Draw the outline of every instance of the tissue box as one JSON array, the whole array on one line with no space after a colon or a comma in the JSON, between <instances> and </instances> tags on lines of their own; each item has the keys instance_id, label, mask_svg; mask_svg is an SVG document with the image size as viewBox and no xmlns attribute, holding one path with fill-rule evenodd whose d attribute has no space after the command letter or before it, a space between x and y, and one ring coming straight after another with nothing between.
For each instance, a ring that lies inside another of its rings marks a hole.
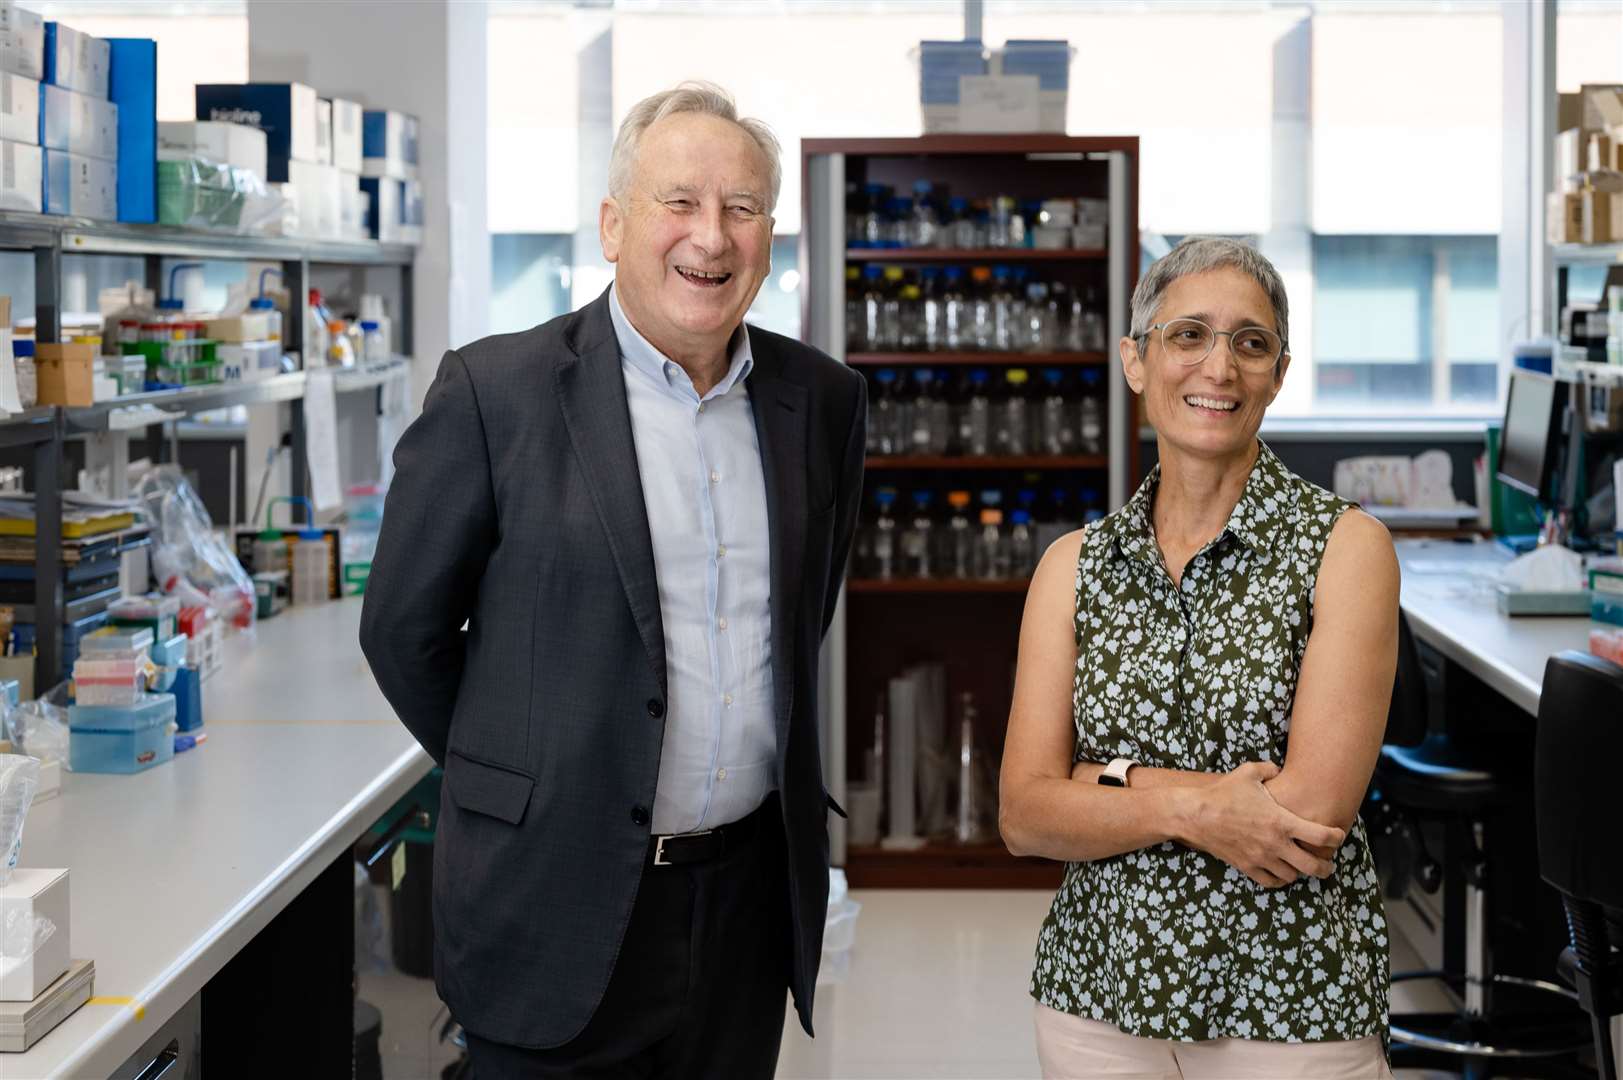
<instances>
[{"instance_id":1,"label":"tissue box","mask_svg":"<svg viewBox=\"0 0 1623 1080\"><path fill-rule=\"evenodd\" d=\"M0 74L0 138L37 145L40 135L40 114L41 84L24 76L7 72Z\"/></svg>"},{"instance_id":2,"label":"tissue box","mask_svg":"<svg viewBox=\"0 0 1623 1080\"><path fill-rule=\"evenodd\" d=\"M158 144L162 156L201 157L219 164L234 166L247 170L264 180L267 168L267 139L264 131L244 124L207 121L181 121L158 123Z\"/></svg>"},{"instance_id":3,"label":"tissue box","mask_svg":"<svg viewBox=\"0 0 1623 1080\"><path fill-rule=\"evenodd\" d=\"M104 98L108 98L110 87L110 47L106 41L73 29L60 22L46 22L44 30L44 82Z\"/></svg>"},{"instance_id":4,"label":"tissue box","mask_svg":"<svg viewBox=\"0 0 1623 1080\"><path fill-rule=\"evenodd\" d=\"M118 107L110 101L50 84L40 84L39 127L38 140L43 147L108 160L116 160L118 153Z\"/></svg>"},{"instance_id":5,"label":"tissue box","mask_svg":"<svg viewBox=\"0 0 1623 1080\"><path fill-rule=\"evenodd\" d=\"M363 109L359 103L334 97L331 101L332 117L332 164L343 172L359 174L363 167Z\"/></svg>"},{"instance_id":6,"label":"tissue box","mask_svg":"<svg viewBox=\"0 0 1623 1080\"><path fill-rule=\"evenodd\" d=\"M156 42L150 39L119 38L108 41L111 50L110 97L118 111L116 156L119 163L117 182L118 220L125 222L148 223L156 221L156 162L157 140L156 98Z\"/></svg>"},{"instance_id":7,"label":"tissue box","mask_svg":"<svg viewBox=\"0 0 1623 1080\"><path fill-rule=\"evenodd\" d=\"M416 118L400 112L365 110L363 114L361 175L368 177L391 177L403 180L415 180L418 175L418 122Z\"/></svg>"},{"instance_id":8,"label":"tissue box","mask_svg":"<svg viewBox=\"0 0 1623 1080\"><path fill-rule=\"evenodd\" d=\"M43 153L40 147L8 140L0 141L0 209L25 211L39 213L43 208Z\"/></svg>"},{"instance_id":9,"label":"tissue box","mask_svg":"<svg viewBox=\"0 0 1623 1080\"><path fill-rule=\"evenodd\" d=\"M65 869L14 868L9 882L0 888L0 926L10 925L17 918L49 919L56 929L39 949L26 959L17 960L0 958L0 1001L32 1001L67 970L71 957L69 922L69 871Z\"/></svg>"},{"instance_id":10,"label":"tissue box","mask_svg":"<svg viewBox=\"0 0 1623 1080\"><path fill-rule=\"evenodd\" d=\"M43 212L103 220L117 220L117 162L75 154L60 150L46 149L43 153Z\"/></svg>"},{"instance_id":11,"label":"tissue box","mask_svg":"<svg viewBox=\"0 0 1623 1080\"><path fill-rule=\"evenodd\" d=\"M44 60L44 20L40 15L19 6L10 0L0 0L0 70L19 74L37 82L45 79Z\"/></svg>"},{"instance_id":12,"label":"tissue box","mask_svg":"<svg viewBox=\"0 0 1623 1080\"><path fill-rule=\"evenodd\" d=\"M289 174L289 164L294 161L317 163L317 95L311 87L297 83L252 83L248 84L199 84L195 91L196 113L199 120L223 121L256 127L265 133L267 148L267 170L263 178L270 182L297 183Z\"/></svg>"},{"instance_id":13,"label":"tissue box","mask_svg":"<svg viewBox=\"0 0 1623 1080\"><path fill-rule=\"evenodd\" d=\"M168 694L149 694L131 706L69 706L70 743L70 768L76 772L127 774L139 772L171 760L174 746L171 729L176 717L176 698Z\"/></svg>"}]
</instances>

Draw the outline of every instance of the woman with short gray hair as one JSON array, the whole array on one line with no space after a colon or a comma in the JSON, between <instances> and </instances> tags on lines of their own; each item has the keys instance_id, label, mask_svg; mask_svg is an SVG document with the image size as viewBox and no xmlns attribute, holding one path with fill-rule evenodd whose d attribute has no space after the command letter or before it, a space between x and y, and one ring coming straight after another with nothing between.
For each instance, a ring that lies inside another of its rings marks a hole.
<instances>
[{"instance_id":1,"label":"woman with short gray hair","mask_svg":"<svg viewBox=\"0 0 1623 1080\"><path fill-rule=\"evenodd\" d=\"M1157 435L1158 463L1125 507L1055 543L1044 556L1028 593L1002 774L1000 825L1010 851L1068 861L1066 876L1040 933L1033 979L1039 1056L1046 1076L1386 1077L1388 938L1380 893L1359 808L1379 752L1396 663L1398 568L1390 537L1375 519L1291 473L1257 436L1290 366L1288 305L1281 277L1259 252L1234 240L1191 237L1153 264L1134 291L1130 335L1118 343L1123 372Z\"/></svg>"}]
</instances>

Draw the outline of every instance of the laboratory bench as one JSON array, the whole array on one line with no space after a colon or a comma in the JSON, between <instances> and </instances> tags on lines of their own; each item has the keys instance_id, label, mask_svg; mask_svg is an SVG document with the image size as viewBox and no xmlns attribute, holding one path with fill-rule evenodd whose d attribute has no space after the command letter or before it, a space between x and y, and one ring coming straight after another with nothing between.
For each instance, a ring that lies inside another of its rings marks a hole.
<instances>
[{"instance_id":1,"label":"laboratory bench","mask_svg":"<svg viewBox=\"0 0 1623 1080\"><path fill-rule=\"evenodd\" d=\"M174 1028L179 1042L215 1034L210 1066L223 1066L227 1054L246 1051L244 1030L263 1023L266 1008L289 1014L276 1057L288 1075L348 1075L353 959L353 846L366 830L431 769L431 761L396 719L372 678L357 643L361 601L355 597L310 608L293 608L227 641L225 667L203 686L207 742L163 765L133 776L64 774L62 794L34 806L26 821L21 866L70 868L72 956L95 961L94 997L23 1055L0 1055L0 1077L136 1077L155 1060ZM173 1075L195 1077L197 1066L187 1063Z\"/></svg>"}]
</instances>

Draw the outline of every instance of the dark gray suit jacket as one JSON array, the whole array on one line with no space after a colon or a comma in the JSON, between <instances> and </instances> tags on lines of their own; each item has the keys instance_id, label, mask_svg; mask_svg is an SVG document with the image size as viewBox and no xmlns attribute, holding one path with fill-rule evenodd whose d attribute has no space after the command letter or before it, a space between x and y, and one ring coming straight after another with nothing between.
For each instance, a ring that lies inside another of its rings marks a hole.
<instances>
[{"instance_id":1,"label":"dark gray suit jacket","mask_svg":"<svg viewBox=\"0 0 1623 1080\"><path fill-rule=\"evenodd\" d=\"M662 747L666 686L664 640L650 535L641 489L619 354L605 294L584 309L522 333L490 337L445 355L420 416L403 435L364 603L360 643L383 692L407 728L446 772L434 861L435 968L438 991L460 1023L487 1039L535 1048L564 1045L582 1030L602 1000L641 881ZM794 997L808 1033L827 896L829 800L821 776L817 718L818 654L835 606L860 504L866 413L862 376L800 342L749 327L754 367L747 383L762 453L770 524L772 653L778 734L777 775L789 857Z\"/></svg>"}]
</instances>

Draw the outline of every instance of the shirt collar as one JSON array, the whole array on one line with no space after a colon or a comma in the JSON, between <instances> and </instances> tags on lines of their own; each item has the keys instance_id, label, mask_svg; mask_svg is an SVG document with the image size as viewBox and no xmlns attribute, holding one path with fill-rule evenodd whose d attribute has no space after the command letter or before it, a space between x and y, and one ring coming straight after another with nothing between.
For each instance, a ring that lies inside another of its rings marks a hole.
<instances>
[{"instance_id":1,"label":"shirt collar","mask_svg":"<svg viewBox=\"0 0 1623 1080\"><path fill-rule=\"evenodd\" d=\"M1294 504L1289 483L1291 475L1267 446L1259 440L1259 453L1240 497L1219 537L1232 535L1258 554L1265 554L1278 540L1278 527L1290 519ZM1116 548L1123 556L1154 563L1159 557L1153 529L1152 506L1160 475L1159 461L1115 519L1114 540Z\"/></svg>"},{"instance_id":2,"label":"shirt collar","mask_svg":"<svg viewBox=\"0 0 1623 1080\"><path fill-rule=\"evenodd\" d=\"M635 368L661 385L669 388L692 390L691 381L683 369L663 354L635 328L625 313L618 298L617 281L610 289L610 312L621 356ZM739 324L729 343L729 367L725 376L705 395L704 400L724 396L748 376L753 368L753 357L746 325Z\"/></svg>"}]
</instances>

